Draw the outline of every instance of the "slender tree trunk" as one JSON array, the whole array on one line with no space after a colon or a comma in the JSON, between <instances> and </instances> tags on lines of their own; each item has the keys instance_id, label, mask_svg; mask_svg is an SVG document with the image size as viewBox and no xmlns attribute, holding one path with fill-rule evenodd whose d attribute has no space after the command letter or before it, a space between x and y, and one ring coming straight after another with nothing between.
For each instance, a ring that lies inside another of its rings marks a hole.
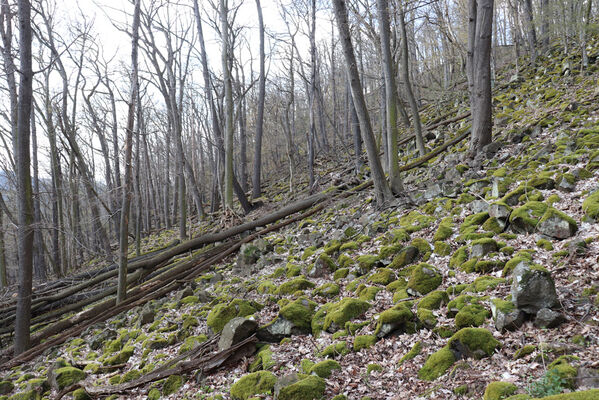
<instances>
[{"instance_id":1,"label":"slender tree trunk","mask_svg":"<svg viewBox=\"0 0 599 400\"><path fill-rule=\"evenodd\" d=\"M316 42L315 36L316 28L316 0L311 0L310 43L310 53L311 69L309 95L309 108L310 116L308 138L308 157L309 179L309 187L311 191L314 187L315 181L314 165L315 157L316 121L316 108Z\"/></svg>"},{"instance_id":2,"label":"slender tree trunk","mask_svg":"<svg viewBox=\"0 0 599 400\"><path fill-rule=\"evenodd\" d=\"M4 229L3 216L4 213L1 207L0 209L0 288L4 288L8 286L8 280L6 259L5 233Z\"/></svg>"},{"instance_id":3,"label":"slender tree trunk","mask_svg":"<svg viewBox=\"0 0 599 400\"><path fill-rule=\"evenodd\" d=\"M398 149L397 112L397 97L394 66L391 51L389 8L388 0L377 0L380 29L380 35L385 86L386 124L387 156L389 175L389 179L392 192L397 195L403 192L403 184L401 180L399 168Z\"/></svg>"},{"instance_id":4,"label":"slender tree trunk","mask_svg":"<svg viewBox=\"0 0 599 400\"><path fill-rule=\"evenodd\" d=\"M256 0L256 5L257 9L259 26L260 48L259 75L259 87L256 122L256 132L254 142L254 163L252 185L252 197L257 198L261 196L261 179L262 157L262 146L263 126L264 114L265 92L265 43L264 24L262 10L260 0Z\"/></svg>"},{"instance_id":5,"label":"slender tree trunk","mask_svg":"<svg viewBox=\"0 0 599 400\"><path fill-rule=\"evenodd\" d=\"M364 97L351 38L346 6L344 0L333 0L337 24L347 67L349 73L352 96L360 124L362 138L366 147L369 164L371 169L375 192L375 198L378 206L381 206L393 197L391 190L387 182L379 159L368 111Z\"/></svg>"},{"instance_id":6,"label":"slender tree trunk","mask_svg":"<svg viewBox=\"0 0 599 400\"><path fill-rule=\"evenodd\" d=\"M34 257L33 261L34 269L34 276L39 280L44 282L47 278L47 266L45 260L44 251L43 232L41 228L42 221L40 199L40 190L37 153L38 151L36 125L34 111L31 114L31 127L32 153L33 181L33 196L34 218Z\"/></svg>"},{"instance_id":7,"label":"slender tree trunk","mask_svg":"<svg viewBox=\"0 0 599 400\"><path fill-rule=\"evenodd\" d=\"M228 24L228 0L220 0L220 13L222 48L222 69L224 85L225 130L224 141L225 155L224 200L226 208L233 209L233 143L234 127L233 108L232 85L230 62L229 27Z\"/></svg>"},{"instance_id":8,"label":"slender tree trunk","mask_svg":"<svg viewBox=\"0 0 599 400\"><path fill-rule=\"evenodd\" d=\"M402 52L401 73L406 89L406 93L412 114L413 120L414 132L417 146L420 156L424 156L426 152L424 145L422 130L422 126L417 103L413 90L410 77L409 64L409 49L405 21L405 16L402 4L400 6L399 20L400 26L400 33L402 45Z\"/></svg>"},{"instance_id":9,"label":"slender tree trunk","mask_svg":"<svg viewBox=\"0 0 599 400\"><path fill-rule=\"evenodd\" d=\"M581 72L588 67L589 63L588 56L586 48L587 44L588 31L591 23L592 0L588 0L586 4L584 15L584 20L582 26L580 35L581 35L580 43L582 55Z\"/></svg>"},{"instance_id":10,"label":"slender tree trunk","mask_svg":"<svg viewBox=\"0 0 599 400\"><path fill-rule=\"evenodd\" d=\"M494 0L470 0L477 3L472 9L475 14L470 18L475 20L474 33L469 39L475 41L469 44L469 49L472 49L471 64L469 71L471 75L471 92L472 116L473 120L471 142L470 146L472 154L475 154L492 141L492 109L491 86L491 68L490 64Z\"/></svg>"},{"instance_id":11,"label":"slender tree trunk","mask_svg":"<svg viewBox=\"0 0 599 400\"><path fill-rule=\"evenodd\" d=\"M31 6L29 0L18 0L20 76L18 94L16 142L15 153L17 184L18 212L18 244L17 248L19 268L18 279L18 294L15 327L15 335L14 354L19 355L28 349L30 341L31 304L33 259L33 242L34 236L33 221L34 217L32 188L30 168L30 129L32 102L32 82L33 78L32 63L32 47Z\"/></svg>"},{"instance_id":12,"label":"slender tree trunk","mask_svg":"<svg viewBox=\"0 0 599 400\"><path fill-rule=\"evenodd\" d=\"M527 36L530 54L531 63L533 67L536 65L537 51L536 52L537 44L537 38L536 31L534 23L533 15L532 0L522 0L527 27Z\"/></svg>"},{"instance_id":13,"label":"slender tree trunk","mask_svg":"<svg viewBox=\"0 0 599 400\"><path fill-rule=\"evenodd\" d=\"M123 191L120 231L119 254L119 268L117 294L116 304L122 303L126 298L127 282L127 264L128 244L129 214L131 198L132 184L132 151L136 104L138 96L138 46L140 19L140 6L141 0L136 0L133 16L132 31L131 70L131 86L128 107L125 148L125 184Z\"/></svg>"}]
</instances>

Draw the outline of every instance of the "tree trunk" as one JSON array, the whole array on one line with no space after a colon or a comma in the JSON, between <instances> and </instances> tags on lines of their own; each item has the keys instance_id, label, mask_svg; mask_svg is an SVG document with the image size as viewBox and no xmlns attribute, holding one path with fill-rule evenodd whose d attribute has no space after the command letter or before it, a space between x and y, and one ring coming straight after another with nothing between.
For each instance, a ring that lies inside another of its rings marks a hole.
<instances>
[{"instance_id":1,"label":"tree trunk","mask_svg":"<svg viewBox=\"0 0 599 400\"><path fill-rule=\"evenodd\" d=\"M228 8L227 0L220 0L221 39L222 41L222 67L224 90L225 126L224 143L225 155L224 200L225 206L229 209L233 209L233 141L234 127L232 87L231 71L230 66L230 56L231 49L229 43Z\"/></svg>"},{"instance_id":2,"label":"tree trunk","mask_svg":"<svg viewBox=\"0 0 599 400\"><path fill-rule=\"evenodd\" d=\"M360 122L361 133L367 152L368 159L372 174L375 192L375 198L378 206L382 206L393 197L391 190L387 182L379 159L373 132L360 80L355 56L351 39L345 0L333 0L339 34L349 75L352 94L356 111Z\"/></svg>"},{"instance_id":3,"label":"tree trunk","mask_svg":"<svg viewBox=\"0 0 599 400\"><path fill-rule=\"evenodd\" d=\"M492 108L491 85L491 68L490 63L494 0L470 0L474 5L469 9L475 13L470 15L471 29L469 40L469 49L473 54L468 56L472 63L468 69L471 76L471 89L470 94L472 109L472 134L470 146L472 154L476 154L486 145L492 142ZM471 25L474 19L474 26Z\"/></svg>"},{"instance_id":4,"label":"tree trunk","mask_svg":"<svg viewBox=\"0 0 599 400\"><path fill-rule=\"evenodd\" d=\"M19 269L18 285L17 316L15 324L15 337L14 354L18 355L27 350L30 344L31 296L32 291L33 245L34 234L33 223L34 216L30 167L30 129L32 102L32 82L33 78L32 63L32 40L31 17L31 6L28 0L18 0L20 74L17 113L17 121L15 154L17 183L18 213L18 244L17 248Z\"/></svg>"},{"instance_id":5,"label":"tree trunk","mask_svg":"<svg viewBox=\"0 0 599 400\"><path fill-rule=\"evenodd\" d=\"M387 158L390 184L392 192L397 195L404 191L403 185L399 171L398 145L397 114L397 89L395 79L395 73L393 69L394 64L391 52L390 27L389 14L389 5L388 0L377 0L380 35L385 87L386 124Z\"/></svg>"},{"instance_id":6,"label":"tree trunk","mask_svg":"<svg viewBox=\"0 0 599 400\"><path fill-rule=\"evenodd\" d=\"M258 16L260 44L259 79L259 87L256 122L256 133L254 141L254 163L252 185L252 197L257 198L261 196L261 179L262 157L262 146L263 126L264 114L265 92L265 41L264 24L262 10L260 0L256 0L256 4Z\"/></svg>"},{"instance_id":7,"label":"tree trunk","mask_svg":"<svg viewBox=\"0 0 599 400\"><path fill-rule=\"evenodd\" d=\"M44 282L47 278L47 267L44 254L44 246L42 226L42 220L40 200L41 192L40 194L39 178L37 153L38 151L35 116L35 112L31 112L31 127L32 153L33 181L33 188L34 228L34 257L33 261L34 271L34 276L39 280Z\"/></svg>"},{"instance_id":8,"label":"tree trunk","mask_svg":"<svg viewBox=\"0 0 599 400\"><path fill-rule=\"evenodd\" d=\"M128 101L128 110L126 131L125 154L125 178L122 201L120 229L119 254L119 268L117 294L116 305L126 300L127 280L127 264L128 242L129 216L132 186L132 153L134 124L135 120L136 101L138 97L138 47L140 16L140 6L141 0L136 0L133 16L132 31L131 70L131 84L130 95Z\"/></svg>"},{"instance_id":9,"label":"tree trunk","mask_svg":"<svg viewBox=\"0 0 599 400\"><path fill-rule=\"evenodd\" d=\"M532 0L522 0L524 11L524 16L526 20L527 28L527 36L530 54L531 63L534 67L536 64L537 52L536 54L537 40L536 30L535 28L533 16Z\"/></svg>"}]
</instances>

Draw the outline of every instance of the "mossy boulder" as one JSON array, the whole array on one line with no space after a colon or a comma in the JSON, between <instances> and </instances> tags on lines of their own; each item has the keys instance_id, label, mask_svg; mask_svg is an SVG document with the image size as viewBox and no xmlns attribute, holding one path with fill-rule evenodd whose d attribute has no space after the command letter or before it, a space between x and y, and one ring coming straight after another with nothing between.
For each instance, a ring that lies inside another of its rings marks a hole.
<instances>
[{"instance_id":1,"label":"mossy boulder","mask_svg":"<svg viewBox=\"0 0 599 400\"><path fill-rule=\"evenodd\" d=\"M338 342L330 345L324 348L320 354L323 357L335 357L339 355L343 355L348 354L350 350L349 351L348 345L346 341L340 341Z\"/></svg>"},{"instance_id":2,"label":"mossy boulder","mask_svg":"<svg viewBox=\"0 0 599 400\"><path fill-rule=\"evenodd\" d=\"M356 260L358 264L357 266L357 270L360 275L364 275L370 272L374 267L383 265L379 261L379 256L366 254L359 256Z\"/></svg>"},{"instance_id":3,"label":"mossy boulder","mask_svg":"<svg viewBox=\"0 0 599 400\"><path fill-rule=\"evenodd\" d=\"M538 311L544 308L550 309L559 305L559 303L554 282L549 271L542 267L530 264L526 262L521 262L515 268L512 274L513 280L511 290L512 300L517 308L529 314L534 314Z\"/></svg>"},{"instance_id":4,"label":"mossy boulder","mask_svg":"<svg viewBox=\"0 0 599 400\"><path fill-rule=\"evenodd\" d=\"M443 305L447 304L449 301L449 297L446 291L441 291L437 290L432 292L431 292L421 299L418 303L418 308L433 310L439 309Z\"/></svg>"},{"instance_id":5,"label":"mossy boulder","mask_svg":"<svg viewBox=\"0 0 599 400\"><path fill-rule=\"evenodd\" d=\"M527 233L534 233L540 220L548 209L548 205L545 203L537 201L529 201L522 206L514 209L509 218L511 225L516 232Z\"/></svg>"},{"instance_id":6,"label":"mossy boulder","mask_svg":"<svg viewBox=\"0 0 599 400\"><path fill-rule=\"evenodd\" d=\"M435 242L438 241L444 241L450 237L453 233L453 229L452 224L450 219L448 220L446 219L441 222L437 230L434 235L433 239Z\"/></svg>"},{"instance_id":7,"label":"mossy boulder","mask_svg":"<svg viewBox=\"0 0 599 400\"><path fill-rule=\"evenodd\" d=\"M400 303L378 315L375 331L375 335L380 338L387 336L397 331L406 332L414 332L417 325L412 312L405 303Z\"/></svg>"},{"instance_id":8,"label":"mossy boulder","mask_svg":"<svg viewBox=\"0 0 599 400\"><path fill-rule=\"evenodd\" d=\"M229 302L217 304L210 312L207 317L206 323L211 328L214 333L219 333L230 320L236 317L245 317L253 314L263 307L260 304L246 300L240 299L235 299Z\"/></svg>"},{"instance_id":9,"label":"mossy boulder","mask_svg":"<svg viewBox=\"0 0 599 400\"><path fill-rule=\"evenodd\" d=\"M422 262L413 269L406 289L411 295L421 296L429 293L439 287L442 282L442 276L434 266Z\"/></svg>"},{"instance_id":10,"label":"mossy boulder","mask_svg":"<svg viewBox=\"0 0 599 400\"><path fill-rule=\"evenodd\" d=\"M478 359L490 356L493 354L496 349L500 347L500 343L494 338L491 332L483 328L462 328L449 339L448 345L455 354L457 359L470 357Z\"/></svg>"},{"instance_id":11,"label":"mossy boulder","mask_svg":"<svg viewBox=\"0 0 599 400\"><path fill-rule=\"evenodd\" d=\"M394 257L389 267L391 268L398 269L410 264L416 261L420 253L417 247L411 246L406 246Z\"/></svg>"},{"instance_id":12,"label":"mossy boulder","mask_svg":"<svg viewBox=\"0 0 599 400\"><path fill-rule=\"evenodd\" d=\"M599 190L594 192L585 199L582 206L584 212L586 216L599 222Z\"/></svg>"},{"instance_id":13,"label":"mossy boulder","mask_svg":"<svg viewBox=\"0 0 599 400\"><path fill-rule=\"evenodd\" d=\"M483 225L485 221L489 218L489 213L485 211L479 213L473 214L466 217L463 222L460 226L459 231L463 234L475 232L479 227Z\"/></svg>"},{"instance_id":14,"label":"mossy boulder","mask_svg":"<svg viewBox=\"0 0 599 400\"><path fill-rule=\"evenodd\" d=\"M104 360L103 365L109 366L126 363L129 359L134 353L135 349L133 346L125 346L120 352L115 355Z\"/></svg>"},{"instance_id":15,"label":"mossy boulder","mask_svg":"<svg viewBox=\"0 0 599 400\"><path fill-rule=\"evenodd\" d=\"M449 265L450 268L456 268L458 267L468 260L469 256L468 248L466 246L462 246L456 250L450 258Z\"/></svg>"},{"instance_id":16,"label":"mossy boulder","mask_svg":"<svg viewBox=\"0 0 599 400\"><path fill-rule=\"evenodd\" d=\"M13 395L8 398L5 396L1 396L0 398L11 400L41 400L42 398L41 394L37 391L34 389L30 390L29 390L17 393Z\"/></svg>"},{"instance_id":17,"label":"mossy boulder","mask_svg":"<svg viewBox=\"0 0 599 400\"><path fill-rule=\"evenodd\" d=\"M312 332L312 320L314 316L317 305L316 303L304 297L302 297L282 307L277 318L268 324L260 328L258 332L258 337L262 340L268 342L278 342L282 339L293 335L306 334Z\"/></svg>"},{"instance_id":18,"label":"mossy boulder","mask_svg":"<svg viewBox=\"0 0 599 400\"><path fill-rule=\"evenodd\" d=\"M472 242L471 246L470 257L482 257L492 252L496 252L498 249L498 244L494 239L490 238L482 238Z\"/></svg>"},{"instance_id":19,"label":"mossy boulder","mask_svg":"<svg viewBox=\"0 0 599 400\"><path fill-rule=\"evenodd\" d=\"M279 286L278 291L277 289L277 294L284 295L289 295L301 290L311 289L315 287L314 283L301 276L294 279L285 282Z\"/></svg>"},{"instance_id":20,"label":"mossy boulder","mask_svg":"<svg viewBox=\"0 0 599 400\"><path fill-rule=\"evenodd\" d=\"M492 316L494 320L496 329L501 332L508 330L514 330L519 328L524 323L526 316L523 311L516 309L515 305L510 301L495 298L491 300L491 308Z\"/></svg>"},{"instance_id":21,"label":"mossy boulder","mask_svg":"<svg viewBox=\"0 0 599 400\"><path fill-rule=\"evenodd\" d=\"M340 370L341 366L338 362L334 360L328 359L315 364L310 368L308 373L316 375L322 378L328 378L332 374L333 370Z\"/></svg>"},{"instance_id":22,"label":"mossy boulder","mask_svg":"<svg viewBox=\"0 0 599 400\"><path fill-rule=\"evenodd\" d=\"M14 388L14 386L12 382L8 381L0 381L0 395L4 395L10 393Z\"/></svg>"},{"instance_id":23,"label":"mossy boulder","mask_svg":"<svg viewBox=\"0 0 599 400\"><path fill-rule=\"evenodd\" d=\"M548 369L549 371L553 370L564 380L566 388L573 389L575 385L575 382L578 370L577 368L571 365L569 361L573 359L577 359L576 357L564 355L559 357L551 363L549 364Z\"/></svg>"},{"instance_id":24,"label":"mossy boulder","mask_svg":"<svg viewBox=\"0 0 599 400\"><path fill-rule=\"evenodd\" d=\"M336 296L340 293L340 289L339 285L335 283L329 282L330 283L326 283L319 287L313 290L312 294L318 296L326 297L331 298Z\"/></svg>"},{"instance_id":25,"label":"mossy boulder","mask_svg":"<svg viewBox=\"0 0 599 400\"><path fill-rule=\"evenodd\" d=\"M576 221L566 214L552 207L548 207L539 222L537 228L538 232L555 239L565 239L571 237L577 232L578 228Z\"/></svg>"},{"instance_id":26,"label":"mossy boulder","mask_svg":"<svg viewBox=\"0 0 599 400\"><path fill-rule=\"evenodd\" d=\"M413 233L421 230L431 225L435 220L433 217L423 214L415 210L400 218L400 224L407 233Z\"/></svg>"},{"instance_id":27,"label":"mossy boulder","mask_svg":"<svg viewBox=\"0 0 599 400\"><path fill-rule=\"evenodd\" d=\"M488 275L484 275L486 276L481 276L476 278L466 289L471 292L477 293L484 292L490 289L494 289L501 284L507 281L503 278L498 278Z\"/></svg>"},{"instance_id":28,"label":"mossy boulder","mask_svg":"<svg viewBox=\"0 0 599 400\"><path fill-rule=\"evenodd\" d=\"M423 380L432 381L445 374L448 369L455 363L456 359L453 352L446 346L445 346L428 357L425 363L418 373L418 377Z\"/></svg>"},{"instance_id":29,"label":"mossy boulder","mask_svg":"<svg viewBox=\"0 0 599 400\"><path fill-rule=\"evenodd\" d=\"M270 345L263 345L260 349L255 356L254 362L250 363L249 372L254 372L262 370L269 370L277 364L272 357L273 354Z\"/></svg>"},{"instance_id":30,"label":"mossy boulder","mask_svg":"<svg viewBox=\"0 0 599 400\"><path fill-rule=\"evenodd\" d=\"M314 375L302 376L294 373L292 378L284 377L279 379L276 384L275 391L275 397L279 400L317 400L323 398L326 387L324 379Z\"/></svg>"},{"instance_id":31,"label":"mossy boulder","mask_svg":"<svg viewBox=\"0 0 599 400\"><path fill-rule=\"evenodd\" d=\"M332 305L327 310L323 325L323 329L333 333L343 327L345 323L362 315L372 306L367 301L351 298L345 298Z\"/></svg>"},{"instance_id":32,"label":"mossy boulder","mask_svg":"<svg viewBox=\"0 0 599 400\"><path fill-rule=\"evenodd\" d=\"M461 308L458 312L455 317L455 324L457 329L468 327L477 327L482 325L489 316L489 312L480 304L468 304Z\"/></svg>"},{"instance_id":33,"label":"mossy boulder","mask_svg":"<svg viewBox=\"0 0 599 400\"><path fill-rule=\"evenodd\" d=\"M52 371L50 379L51 384L59 390L61 390L74 384L86 378L85 372L77 368L69 366L66 366Z\"/></svg>"},{"instance_id":34,"label":"mossy boulder","mask_svg":"<svg viewBox=\"0 0 599 400\"><path fill-rule=\"evenodd\" d=\"M442 257L447 256L451 254L451 245L445 242L441 241L436 241L434 244L434 253Z\"/></svg>"},{"instance_id":35,"label":"mossy boulder","mask_svg":"<svg viewBox=\"0 0 599 400\"><path fill-rule=\"evenodd\" d=\"M418 249L419 254L426 255L426 254L431 252L432 250L431 246L428 242L428 241L422 238L416 238L411 241L410 245Z\"/></svg>"},{"instance_id":36,"label":"mossy boulder","mask_svg":"<svg viewBox=\"0 0 599 400\"><path fill-rule=\"evenodd\" d=\"M386 285L396 280L396 276L394 271L388 268L378 268L373 274L368 277L367 281L371 283L377 284Z\"/></svg>"},{"instance_id":37,"label":"mossy boulder","mask_svg":"<svg viewBox=\"0 0 599 400\"><path fill-rule=\"evenodd\" d=\"M364 349L372 347L376 342L378 338L374 335L360 335L355 337L353 347L354 351L358 351Z\"/></svg>"},{"instance_id":38,"label":"mossy boulder","mask_svg":"<svg viewBox=\"0 0 599 400\"><path fill-rule=\"evenodd\" d=\"M182 376L178 375L170 375L164 382L162 386L162 395L167 396L178 392L184 382Z\"/></svg>"},{"instance_id":39,"label":"mossy boulder","mask_svg":"<svg viewBox=\"0 0 599 400\"><path fill-rule=\"evenodd\" d=\"M277 380L276 376L272 373L268 371L258 371L246 375L242 377L231 386L230 393L232 398L238 400L246 400L260 394L269 394L273 392L275 384Z\"/></svg>"},{"instance_id":40,"label":"mossy boulder","mask_svg":"<svg viewBox=\"0 0 599 400\"><path fill-rule=\"evenodd\" d=\"M502 400L514 394L517 390L517 386L512 383L499 381L495 381L488 384L486 388L484 393L483 400Z\"/></svg>"}]
</instances>

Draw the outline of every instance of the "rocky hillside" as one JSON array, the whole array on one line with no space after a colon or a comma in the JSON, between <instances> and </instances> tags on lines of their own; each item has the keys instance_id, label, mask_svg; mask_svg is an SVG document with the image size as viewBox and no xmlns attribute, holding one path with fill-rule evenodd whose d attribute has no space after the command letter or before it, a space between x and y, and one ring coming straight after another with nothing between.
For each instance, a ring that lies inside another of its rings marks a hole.
<instances>
[{"instance_id":1,"label":"rocky hillside","mask_svg":"<svg viewBox=\"0 0 599 400\"><path fill-rule=\"evenodd\" d=\"M65 395L78 399L101 397L129 399L247 399L251 398L306 399L529 399L561 394L550 399L599 399L599 383L599 179L599 111L598 68L594 64L589 73L579 76L579 59L562 59L558 49L535 70L506 71L498 77L495 98L495 142L474 160L466 156L466 140L406 173L405 180L412 201L400 201L382 210L374 208L368 189L354 192L307 219L244 245L240 252L175 292L97 325L33 361L8 370L0 368L0 400L55 398ZM430 130L428 146L432 149L468 130L465 119ZM467 110L467 100L442 108L427 108L429 124L439 115L459 116ZM404 162L413 161L414 154L406 150ZM591 59L597 61L597 42ZM66 395L64 388L77 389Z\"/></svg>"}]
</instances>

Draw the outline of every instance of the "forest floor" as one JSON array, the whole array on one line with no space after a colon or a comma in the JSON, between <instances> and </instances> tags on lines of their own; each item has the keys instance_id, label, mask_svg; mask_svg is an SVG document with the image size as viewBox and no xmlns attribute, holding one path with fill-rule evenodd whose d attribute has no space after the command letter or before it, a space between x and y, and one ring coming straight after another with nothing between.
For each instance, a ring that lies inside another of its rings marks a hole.
<instances>
[{"instance_id":1,"label":"forest floor","mask_svg":"<svg viewBox=\"0 0 599 400\"><path fill-rule=\"evenodd\" d=\"M296 382L280 390L279 399L458 399L475 398L498 399L521 393L520 399L599 388L599 179L599 69L595 63L587 74L579 74L578 59L557 62L555 57L544 60L535 70L506 71L498 78L494 96L495 143L476 159L467 158L467 139L404 176L405 184L414 204L398 203L377 209L369 188L330 203L320 212L241 246L241 251L213 265L211 270L185 284L183 288L86 329L82 334L32 360L7 370L0 367L0 399L56 398L60 390L74 382L86 388L123 385L151 373L178 355L206 342L215 348L211 341L233 317L246 317L258 323L258 351L213 372L177 374L111 396L123 399L191 399L272 398L284 377L296 372ZM548 328L528 310L524 322L503 327L501 317L525 309L517 300L519 282L531 278L522 271L554 282L558 301L546 306L558 327ZM464 119L432 130L431 150L468 129L469 122ZM350 180L328 164L329 172L321 171L322 182L365 181L367 170ZM466 101L441 109L428 108L424 119L445 113L455 116L467 111ZM284 201L288 181L272 184L266 197ZM164 234L146 241L147 247L168 242L171 238ZM269 203L246 218L256 218L277 207ZM406 150L401 161L410 163L415 153ZM81 388L72 395L80 400L87 397ZM598 399L599 392L589 391L584 398Z\"/></svg>"}]
</instances>

